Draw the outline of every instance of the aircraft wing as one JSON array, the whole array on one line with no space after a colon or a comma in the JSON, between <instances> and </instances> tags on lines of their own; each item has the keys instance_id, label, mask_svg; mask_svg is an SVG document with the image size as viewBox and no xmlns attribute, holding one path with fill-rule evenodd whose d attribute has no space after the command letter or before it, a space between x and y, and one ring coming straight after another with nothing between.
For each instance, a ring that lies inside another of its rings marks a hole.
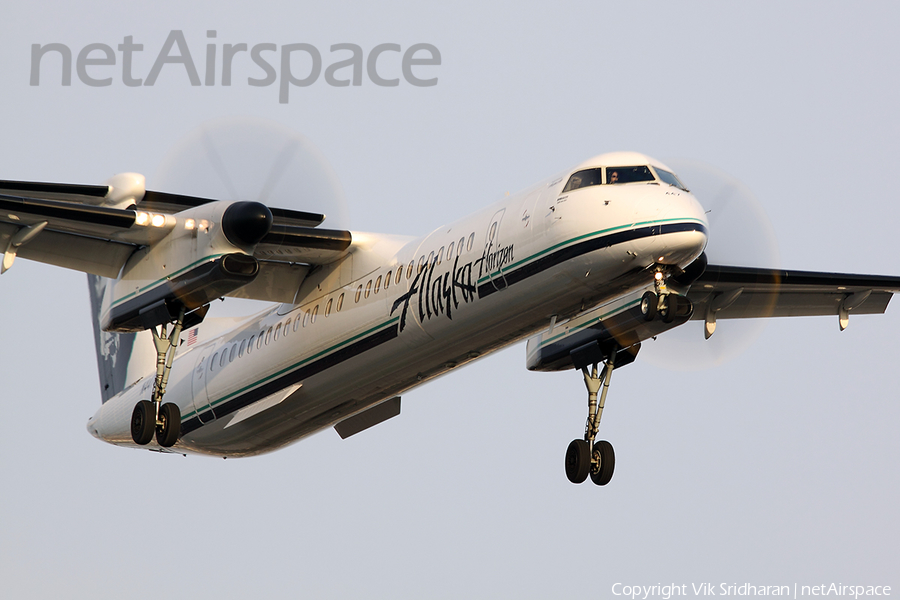
<instances>
[{"instance_id":1,"label":"aircraft wing","mask_svg":"<svg viewBox=\"0 0 900 600\"><path fill-rule=\"evenodd\" d=\"M784 270L708 265L705 271L691 286L688 295L694 306L692 320L706 320L708 330L711 322L714 331L716 319L834 315L839 317L841 328L846 327L849 314L880 314L884 312L893 293L900 292L900 277Z\"/></svg>"},{"instance_id":2,"label":"aircraft wing","mask_svg":"<svg viewBox=\"0 0 900 600\"><path fill-rule=\"evenodd\" d=\"M81 185L11 181L0 181L0 251L4 251L2 271L8 270L17 256L109 278L116 278L128 259L139 250L160 242L176 229L179 213L215 202L211 199L145 190L140 176L138 189L118 189L112 185ZM352 240L349 231L316 229L326 219L323 214L272 208L273 225L251 253L261 264L258 281L235 292L237 296L274 301L290 301L311 266L336 260L346 252Z\"/></svg>"}]
</instances>

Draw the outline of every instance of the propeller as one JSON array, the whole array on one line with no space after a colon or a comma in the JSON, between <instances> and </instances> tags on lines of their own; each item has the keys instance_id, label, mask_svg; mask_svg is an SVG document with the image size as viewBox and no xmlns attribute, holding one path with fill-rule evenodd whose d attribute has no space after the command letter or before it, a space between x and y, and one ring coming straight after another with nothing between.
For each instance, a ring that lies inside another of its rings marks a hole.
<instances>
[{"instance_id":1,"label":"propeller","mask_svg":"<svg viewBox=\"0 0 900 600\"><path fill-rule=\"evenodd\" d=\"M179 140L163 159L150 187L157 190L220 200L255 201L270 207L322 213L327 216L327 227L335 229L346 228L348 219L344 194L336 174L324 156L307 138L279 123L254 117L226 117L206 121Z\"/></svg>"},{"instance_id":2,"label":"propeller","mask_svg":"<svg viewBox=\"0 0 900 600\"><path fill-rule=\"evenodd\" d=\"M326 227L333 229L347 229L348 221L345 197L337 175L322 153L304 136L279 123L254 117L226 117L206 121L180 139L164 157L148 187L155 190L218 200L239 201L227 210L223 219L223 228L228 239L239 245L252 246L265 236L272 224L272 208L326 214ZM251 301L229 298L227 313L234 317L258 310L259 305Z\"/></svg>"},{"instance_id":3,"label":"propeller","mask_svg":"<svg viewBox=\"0 0 900 600\"><path fill-rule=\"evenodd\" d=\"M683 159L671 159L665 161L706 210L709 223L709 240L705 253L709 263L722 265L778 268L780 263L777 241L772 225L763 207L747 186L735 178L716 168L698 161ZM655 366L678 371L696 371L712 367L737 357L757 339L766 326L767 319L733 319L719 323L715 334L705 340L703 320L690 321L651 340L644 341L639 357Z\"/></svg>"}]
</instances>

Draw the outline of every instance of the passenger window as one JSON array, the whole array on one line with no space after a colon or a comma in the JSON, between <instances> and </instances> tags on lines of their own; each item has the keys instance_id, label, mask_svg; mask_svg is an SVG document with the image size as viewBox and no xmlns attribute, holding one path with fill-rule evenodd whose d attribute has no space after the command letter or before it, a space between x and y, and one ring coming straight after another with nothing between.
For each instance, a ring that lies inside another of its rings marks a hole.
<instances>
[{"instance_id":1,"label":"passenger window","mask_svg":"<svg viewBox=\"0 0 900 600\"><path fill-rule=\"evenodd\" d=\"M265 345L269 344L271 340L273 329L272 327L268 327L270 328L266 331L265 338Z\"/></svg>"},{"instance_id":2,"label":"passenger window","mask_svg":"<svg viewBox=\"0 0 900 600\"><path fill-rule=\"evenodd\" d=\"M282 324L280 323L276 326L274 334L274 340L272 341L277 341L281 332Z\"/></svg>"},{"instance_id":3,"label":"passenger window","mask_svg":"<svg viewBox=\"0 0 900 600\"><path fill-rule=\"evenodd\" d=\"M382 275L379 275L376 280L374 290L375 295L379 292L381 284L382 279Z\"/></svg>"},{"instance_id":4,"label":"passenger window","mask_svg":"<svg viewBox=\"0 0 900 600\"><path fill-rule=\"evenodd\" d=\"M231 349L229 356L229 361L227 362L233 362L234 359L236 355L237 348L237 344L234 344Z\"/></svg>"},{"instance_id":5,"label":"passenger window","mask_svg":"<svg viewBox=\"0 0 900 600\"><path fill-rule=\"evenodd\" d=\"M301 314L298 313L298 314L294 320L293 329L295 333L300 325L301 319Z\"/></svg>"},{"instance_id":6,"label":"passenger window","mask_svg":"<svg viewBox=\"0 0 900 600\"><path fill-rule=\"evenodd\" d=\"M413 270L414 266L414 261L411 261L408 266L407 273L407 279L411 279L412 277Z\"/></svg>"},{"instance_id":7,"label":"passenger window","mask_svg":"<svg viewBox=\"0 0 900 600\"><path fill-rule=\"evenodd\" d=\"M263 344L264 338L264 331L260 331L257 341L257 348L260 349Z\"/></svg>"},{"instance_id":8,"label":"passenger window","mask_svg":"<svg viewBox=\"0 0 900 600\"><path fill-rule=\"evenodd\" d=\"M327 317L331 314L332 304L333 300L329 299L326 305L324 316Z\"/></svg>"},{"instance_id":9,"label":"passenger window","mask_svg":"<svg viewBox=\"0 0 900 600\"><path fill-rule=\"evenodd\" d=\"M392 271L388 271L384 279L384 288L386 291L389 287L391 282L392 276Z\"/></svg>"},{"instance_id":10,"label":"passenger window","mask_svg":"<svg viewBox=\"0 0 900 600\"><path fill-rule=\"evenodd\" d=\"M246 340L242 340L238 353L239 358L243 357L245 350L247 342Z\"/></svg>"},{"instance_id":11,"label":"passenger window","mask_svg":"<svg viewBox=\"0 0 900 600\"><path fill-rule=\"evenodd\" d=\"M226 350L223 350L221 356L219 360L219 366L223 368L227 358L228 354Z\"/></svg>"},{"instance_id":12,"label":"passenger window","mask_svg":"<svg viewBox=\"0 0 900 600\"><path fill-rule=\"evenodd\" d=\"M252 352L252 348L256 339L256 335L252 336L251 337L248 344L247 351L248 355Z\"/></svg>"},{"instance_id":13,"label":"passenger window","mask_svg":"<svg viewBox=\"0 0 900 600\"><path fill-rule=\"evenodd\" d=\"M355 299L356 302L359 302L362 292L363 287L360 283L356 292Z\"/></svg>"},{"instance_id":14,"label":"passenger window","mask_svg":"<svg viewBox=\"0 0 900 600\"><path fill-rule=\"evenodd\" d=\"M315 323L318 311L318 305L316 305L312 311L310 320L311 324Z\"/></svg>"},{"instance_id":15,"label":"passenger window","mask_svg":"<svg viewBox=\"0 0 900 600\"><path fill-rule=\"evenodd\" d=\"M341 293L338 299L336 310L338 313L341 310L344 298L344 293Z\"/></svg>"},{"instance_id":16,"label":"passenger window","mask_svg":"<svg viewBox=\"0 0 900 600\"><path fill-rule=\"evenodd\" d=\"M366 285L365 292L364 294L365 298L368 298L371 292L372 284L372 280L369 280Z\"/></svg>"},{"instance_id":17,"label":"passenger window","mask_svg":"<svg viewBox=\"0 0 900 600\"><path fill-rule=\"evenodd\" d=\"M417 273L421 273L423 269L425 262L425 255L421 256L418 262Z\"/></svg>"},{"instance_id":18,"label":"passenger window","mask_svg":"<svg viewBox=\"0 0 900 600\"><path fill-rule=\"evenodd\" d=\"M290 327L290 319L289 319L285 321L283 331L283 335L286 337L288 335Z\"/></svg>"},{"instance_id":19,"label":"passenger window","mask_svg":"<svg viewBox=\"0 0 900 600\"><path fill-rule=\"evenodd\" d=\"M457 252L458 255L460 255L464 252L465 238L461 237L458 243Z\"/></svg>"},{"instance_id":20,"label":"passenger window","mask_svg":"<svg viewBox=\"0 0 900 600\"><path fill-rule=\"evenodd\" d=\"M310 315L310 311L307 310L304 315L303 320L303 325L304 329L307 325L309 320Z\"/></svg>"},{"instance_id":21,"label":"passenger window","mask_svg":"<svg viewBox=\"0 0 900 600\"><path fill-rule=\"evenodd\" d=\"M396 276L395 284L400 284L403 272L404 269L403 269L402 265L398 268Z\"/></svg>"},{"instance_id":22,"label":"passenger window","mask_svg":"<svg viewBox=\"0 0 900 600\"><path fill-rule=\"evenodd\" d=\"M444 252L444 247L442 246L439 250L437 256L437 265L439 265L442 263Z\"/></svg>"},{"instance_id":23,"label":"passenger window","mask_svg":"<svg viewBox=\"0 0 900 600\"><path fill-rule=\"evenodd\" d=\"M216 362L218 357L218 352L213 355L213 356L210 361L209 365L210 371L213 371Z\"/></svg>"},{"instance_id":24,"label":"passenger window","mask_svg":"<svg viewBox=\"0 0 900 600\"><path fill-rule=\"evenodd\" d=\"M475 237L475 233L473 232L469 235L468 241L466 247L466 251L471 251L473 246Z\"/></svg>"},{"instance_id":25,"label":"passenger window","mask_svg":"<svg viewBox=\"0 0 900 600\"><path fill-rule=\"evenodd\" d=\"M447 259L448 261L452 259L453 255L454 247L455 242L451 242L447 250Z\"/></svg>"}]
</instances>

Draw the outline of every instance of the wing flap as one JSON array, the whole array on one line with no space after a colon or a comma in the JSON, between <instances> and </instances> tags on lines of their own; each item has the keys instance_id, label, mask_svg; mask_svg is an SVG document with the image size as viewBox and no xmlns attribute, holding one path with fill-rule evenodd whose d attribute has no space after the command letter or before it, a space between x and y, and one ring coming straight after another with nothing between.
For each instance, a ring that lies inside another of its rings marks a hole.
<instances>
[{"instance_id":1,"label":"wing flap","mask_svg":"<svg viewBox=\"0 0 900 600\"><path fill-rule=\"evenodd\" d=\"M270 261L259 261L259 273L254 281L226 295L230 297L277 302L288 304L294 303L297 292L311 268L309 264L299 264Z\"/></svg>"},{"instance_id":2,"label":"wing flap","mask_svg":"<svg viewBox=\"0 0 900 600\"><path fill-rule=\"evenodd\" d=\"M128 258L135 250L136 246L111 241L49 231L44 231L32 241L21 248L17 254L23 258L105 277L116 278Z\"/></svg>"},{"instance_id":3,"label":"wing flap","mask_svg":"<svg viewBox=\"0 0 900 600\"><path fill-rule=\"evenodd\" d=\"M89 185L31 182L0 180L0 194L23 197L37 198L94 204L101 202L107 195L110 189L108 185Z\"/></svg>"}]
</instances>

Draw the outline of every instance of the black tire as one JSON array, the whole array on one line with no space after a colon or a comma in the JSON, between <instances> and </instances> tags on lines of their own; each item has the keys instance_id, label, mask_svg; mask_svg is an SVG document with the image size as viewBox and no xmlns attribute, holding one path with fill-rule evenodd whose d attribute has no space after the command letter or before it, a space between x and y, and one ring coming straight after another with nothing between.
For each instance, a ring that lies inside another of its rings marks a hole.
<instances>
[{"instance_id":1,"label":"black tire","mask_svg":"<svg viewBox=\"0 0 900 600\"><path fill-rule=\"evenodd\" d=\"M590 448L588 442L584 440L573 440L568 446L566 454L565 465L567 478L573 483L580 484L586 480L591 470L591 457Z\"/></svg>"},{"instance_id":2,"label":"black tire","mask_svg":"<svg viewBox=\"0 0 900 600\"><path fill-rule=\"evenodd\" d=\"M663 307L660 311L660 315L664 323L670 323L674 321L678 308L680 297L675 294L667 294L664 302Z\"/></svg>"},{"instance_id":3,"label":"black tire","mask_svg":"<svg viewBox=\"0 0 900 600\"><path fill-rule=\"evenodd\" d=\"M608 484L612 477L615 467L615 455L613 447L608 441L602 440L595 443L592 454L595 460L591 470L590 476L593 483L600 486Z\"/></svg>"},{"instance_id":4,"label":"black tire","mask_svg":"<svg viewBox=\"0 0 900 600\"><path fill-rule=\"evenodd\" d=\"M156 414L154 402L143 400L137 403L133 411L131 423L131 430L133 441L139 445L147 445L153 438L156 427Z\"/></svg>"},{"instance_id":5,"label":"black tire","mask_svg":"<svg viewBox=\"0 0 900 600\"><path fill-rule=\"evenodd\" d=\"M181 427L181 419L179 407L172 403L166 403L161 406L159 416L160 424L156 430L157 441L161 447L171 447L177 442L180 435Z\"/></svg>"},{"instance_id":6,"label":"black tire","mask_svg":"<svg viewBox=\"0 0 900 600\"><path fill-rule=\"evenodd\" d=\"M653 292L648 291L644 293L641 300L640 309L645 321L651 321L656 317L658 305L658 296Z\"/></svg>"}]
</instances>

